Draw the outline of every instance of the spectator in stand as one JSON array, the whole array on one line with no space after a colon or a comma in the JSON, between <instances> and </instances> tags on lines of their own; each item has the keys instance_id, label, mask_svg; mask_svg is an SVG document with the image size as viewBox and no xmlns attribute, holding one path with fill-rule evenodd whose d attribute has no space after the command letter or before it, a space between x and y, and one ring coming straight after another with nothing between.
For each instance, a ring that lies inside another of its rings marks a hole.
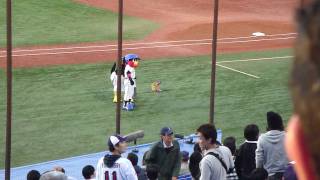
<instances>
[{"instance_id":1,"label":"spectator in stand","mask_svg":"<svg viewBox=\"0 0 320 180\"><path fill-rule=\"evenodd\" d=\"M68 177L63 173L59 171L49 171L41 175L40 180L68 180Z\"/></svg>"},{"instance_id":2,"label":"spectator in stand","mask_svg":"<svg viewBox=\"0 0 320 180\"><path fill-rule=\"evenodd\" d=\"M111 154L108 154L101 158L98 162L96 170L96 179L99 180L113 179L130 180L138 180L137 175L132 164L128 159L121 156L127 149L127 147L126 138L123 137L119 135L114 135L109 137L108 144L109 150Z\"/></svg>"},{"instance_id":3,"label":"spectator in stand","mask_svg":"<svg viewBox=\"0 0 320 180\"><path fill-rule=\"evenodd\" d=\"M320 113L319 109L320 105L320 87L319 83L320 75L320 26L319 22L320 8L320 1L308 1L311 3L298 10L297 14L298 24L298 32L295 50L295 55L291 77L291 90L294 107L294 114L289 122L286 140L286 147L290 159L296 161L295 168L299 180L316 180L320 179Z\"/></svg>"},{"instance_id":4,"label":"spectator in stand","mask_svg":"<svg viewBox=\"0 0 320 180\"><path fill-rule=\"evenodd\" d=\"M256 168L258 169L254 169L250 175L249 180L268 180L268 172L263 168Z\"/></svg>"},{"instance_id":5,"label":"spectator in stand","mask_svg":"<svg viewBox=\"0 0 320 180\"><path fill-rule=\"evenodd\" d=\"M146 158L148 155L148 154L150 151L149 150L145 152L143 156L142 162L142 166L145 167L146 165Z\"/></svg>"},{"instance_id":6,"label":"spectator in stand","mask_svg":"<svg viewBox=\"0 0 320 180\"><path fill-rule=\"evenodd\" d=\"M155 165L159 167L159 180L167 180L169 179L176 180L179 175L180 170L181 166L181 160L180 147L179 143L175 140L173 138L173 131L172 129L168 127L163 127L160 132L161 140L153 145L150 150L146 159L147 166L151 165Z\"/></svg>"},{"instance_id":7,"label":"spectator in stand","mask_svg":"<svg viewBox=\"0 0 320 180\"><path fill-rule=\"evenodd\" d=\"M200 174L201 172L200 180L219 180L226 179L227 175L227 173L230 169L234 168L234 164L232 158L232 156L230 150L226 147L217 145L217 132L215 126L210 124L205 124L200 126L197 130L197 132L199 136L199 144L203 153L204 153L204 156L200 163Z\"/></svg>"},{"instance_id":8,"label":"spectator in stand","mask_svg":"<svg viewBox=\"0 0 320 180\"><path fill-rule=\"evenodd\" d=\"M267 112L267 133L261 135L258 140L256 154L256 168L265 168L268 172L269 176L269 180L282 180L283 174L289 163L285 150L284 144L285 136L284 127L282 117L278 114L274 112Z\"/></svg>"},{"instance_id":9,"label":"spectator in stand","mask_svg":"<svg viewBox=\"0 0 320 180\"><path fill-rule=\"evenodd\" d=\"M223 145L227 147L228 147L231 152L233 161L234 163L236 152L237 154L236 145L236 141L235 137L230 136L230 137L225 138L223 142ZM238 180L238 176L237 175L236 170L234 167L232 170L231 168L227 174L227 180Z\"/></svg>"},{"instance_id":10,"label":"spectator in stand","mask_svg":"<svg viewBox=\"0 0 320 180\"><path fill-rule=\"evenodd\" d=\"M147 178L145 170L141 168L138 164L138 156L134 153L129 153L127 157L128 160L130 160L134 168L136 173L137 173L138 179L139 180L147 180Z\"/></svg>"},{"instance_id":11,"label":"spectator in stand","mask_svg":"<svg viewBox=\"0 0 320 180\"><path fill-rule=\"evenodd\" d=\"M93 166L89 165L85 166L82 170L82 174L85 180L95 180L95 168Z\"/></svg>"},{"instance_id":12,"label":"spectator in stand","mask_svg":"<svg viewBox=\"0 0 320 180\"><path fill-rule=\"evenodd\" d=\"M258 126L254 124L250 124L245 127L244 132L245 141L240 147L235 160L235 166L237 173L238 176L240 180L248 180L251 173L256 167L255 154L255 152L257 148L257 142L259 135L259 130Z\"/></svg>"},{"instance_id":13,"label":"spectator in stand","mask_svg":"<svg viewBox=\"0 0 320 180\"><path fill-rule=\"evenodd\" d=\"M188 174L189 174L189 152L185 151L182 151L181 153L182 157L181 162L181 168L180 173L181 175Z\"/></svg>"},{"instance_id":14,"label":"spectator in stand","mask_svg":"<svg viewBox=\"0 0 320 180\"><path fill-rule=\"evenodd\" d=\"M28 172L27 176L27 180L39 180L41 175L39 171L36 170L32 170Z\"/></svg>"},{"instance_id":15,"label":"spectator in stand","mask_svg":"<svg viewBox=\"0 0 320 180\"><path fill-rule=\"evenodd\" d=\"M157 165L153 164L149 165L148 165L146 169L147 173L147 176L149 180L156 180L158 179L159 171L159 167Z\"/></svg>"},{"instance_id":16,"label":"spectator in stand","mask_svg":"<svg viewBox=\"0 0 320 180\"><path fill-rule=\"evenodd\" d=\"M201 173L200 175L200 170L199 165L202 159L202 155L199 151L195 151L191 154L189 162L189 170L193 179L194 180L199 180Z\"/></svg>"},{"instance_id":17,"label":"spectator in stand","mask_svg":"<svg viewBox=\"0 0 320 180\"><path fill-rule=\"evenodd\" d=\"M55 166L53 169L53 171L58 171L63 173L66 174L66 172L64 168L60 166ZM76 179L70 176L66 176L68 177L68 180L74 180Z\"/></svg>"}]
</instances>

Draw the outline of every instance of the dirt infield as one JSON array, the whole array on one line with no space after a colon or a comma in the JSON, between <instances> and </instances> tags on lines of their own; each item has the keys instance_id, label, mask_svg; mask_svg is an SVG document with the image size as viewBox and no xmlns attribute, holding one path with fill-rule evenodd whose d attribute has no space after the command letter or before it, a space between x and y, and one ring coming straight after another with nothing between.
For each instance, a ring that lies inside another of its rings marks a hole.
<instances>
[{"instance_id":1,"label":"dirt infield","mask_svg":"<svg viewBox=\"0 0 320 180\"><path fill-rule=\"evenodd\" d=\"M155 1L141 0L125 0L125 14L139 17L151 20L161 24L161 27L143 40L139 41L126 41L124 47L124 53L129 53L133 52L137 53L144 59L163 57L204 55L210 54L211 50L210 39L212 28L211 22L213 5L211 0L159 0ZM288 0L279 1L275 0L265 1L267 0L240 0L236 1L232 0L221 1L220 7L219 30L219 39L218 48L219 52L251 51L258 50L284 48L291 47L295 36L294 31L294 9L298 5L298 1ZM101 43L94 43L67 45L43 46L20 48L15 49L14 54L14 67L29 67L65 64L94 63L108 61L114 61L116 57L116 42L105 42ZM117 1L93 0L76 0L77 2L86 4L92 6L108 9L115 12L117 11ZM270 36L260 37L251 37L251 33L259 31L265 33ZM0 59L0 66L5 67L5 52L1 50Z\"/></svg>"}]
</instances>

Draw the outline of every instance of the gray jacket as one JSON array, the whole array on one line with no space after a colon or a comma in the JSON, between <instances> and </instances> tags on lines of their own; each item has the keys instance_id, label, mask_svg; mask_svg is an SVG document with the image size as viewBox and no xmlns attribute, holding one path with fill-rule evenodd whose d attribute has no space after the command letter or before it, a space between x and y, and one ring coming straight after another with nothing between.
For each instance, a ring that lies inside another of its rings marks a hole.
<instances>
[{"instance_id":1,"label":"gray jacket","mask_svg":"<svg viewBox=\"0 0 320 180\"><path fill-rule=\"evenodd\" d=\"M271 130L266 133L261 135L258 140L256 154L256 164L257 168L259 168L263 167L268 171L269 175L270 176L271 176L278 172L284 172L289 162L286 154L284 145L285 135L285 131Z\"/></svg>"}]
</instances>

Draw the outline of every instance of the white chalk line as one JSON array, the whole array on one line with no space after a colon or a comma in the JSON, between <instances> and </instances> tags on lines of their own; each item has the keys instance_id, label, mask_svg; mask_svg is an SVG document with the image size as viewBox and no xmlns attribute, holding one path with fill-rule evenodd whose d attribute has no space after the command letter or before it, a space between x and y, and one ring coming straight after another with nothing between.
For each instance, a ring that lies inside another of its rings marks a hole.
<instances>
[{"instance_id":1,"label":"white chalk line","mask_svg":"<svg viewBox=\"0 0 320 180\"><path fill-rule=\"evenodd\" d=\"M295 57L293 56L280 56L278 57L271 57L261 58L247 59L243 59L231 60L221 61L217 62L217 64L222 63L230 63L239 62L243 62L258 61L268 60L281 59L287 59Z\"/></svg>"},{"instance_id":2,"label":"white chalk line","mask_svg":"<svg viewBox=\"0 0 320 180\"><path fill-rule=\"evenodd\" d=\"M113 45L109 45L91 46L75 46L60 48L52 48L32 49L27 49L15 50L12 52L28 52L45 51L64 50L77 49L81 49L100 48L113 47L117 47L117 44L111 44ZM187 40L171 41L167 41L151 42L131 43L122 44L124 45L122 46L127 46L144 45L164 44L173 43L195 42L212 41L212 39L211 39L201 39L197 40ZM252 36L243 36L241 37L237 37L223 38L219 38L218 41L228 40L247 39L254 38L258 38L260 37ZM298 33L285 33L281 34L276 34L266 35L263 37L268 37L287 36L294 36ZM5 51L0 51L0 53L3 53L7 51Z\"/></svg>"},{"instance_id":3,"label":"white chalk line","mask_svg":"<svg viewBox=\"0 0 320 180\"><path fill-rule=\"evenodd\" d=\"M54 52L37 53L23 54L19 54L21 55L14 54L13 57L30 56L50 55L67 54L83 53L100 52L105 52L116 51L119 49L115 48L113 49L109 49L95 50L75 51ZM130 48L123 48L123 50L129 50L148 49L161 48L176 47L189 46L206 45L210 45L213 43L209 42L207 43L197 43L181 44L171 45L151 46L134 47ZM239 43L258 42L263 41L267 41L284 40L293 39L296 37L285 37L283 38L263 39L257 39L241 41L220 42L217 43L220 44L226 44ZM6 55L2 55L1 57L6 57Z\"/></svg>"},{"instance_id":4,"label":"white chalk line","mask_svg":"<svg viewBox=\"0 0 320 180\"><path fill-rule=\"evenodd\" d=\"M215 64L218 66L232 71L237 72L244 75L254 78L259 79L260 77L247 73L239 70L237 70L233 68L228 67L220 64Z\"/></svg>"},{"instance_id":5,"label":"white chalk line","mask_svg":"<svg viewBox=\"0 0 320 180\"><path fill-rule=\"evenodd\" d=\"M269 57L261 58L245 59L229 60L217 62L216 65L223 68L236 72L243 74L247 76L252 77L258 79L261 77L255 75L244 72L233 68L227 67L229 66L222 65L219 63L229 63L240 62L244 62L261 61L269 60L284 59L289 59L295 57L293 56L280 56L276 57Z\"/></svg>"}]
</instances>

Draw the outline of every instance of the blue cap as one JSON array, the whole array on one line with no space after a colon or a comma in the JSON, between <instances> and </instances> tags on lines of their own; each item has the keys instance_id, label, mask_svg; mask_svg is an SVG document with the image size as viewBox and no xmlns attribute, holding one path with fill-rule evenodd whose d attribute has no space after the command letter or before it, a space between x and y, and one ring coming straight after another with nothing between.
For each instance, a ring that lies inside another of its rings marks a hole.
<instances>
[{"instance_id":1,"label":"blue cap","mask_svg":"<svg viewBox=\"0 0 320 180\"><path fill-rule=\"evenodd\" d=\"M137 59L140 59L138 55L136 54L127 54L124 58L124 59L127 63L129 60Z\"/></svg>"},{"instance_id":2,"label":"blue cap","mask_svg":"<svg viewBox=\"0 0 320 180\"><path fill-rule=\"evenodd\" d=\"M161 129L160 134L164 136L168 135L172 135L173 134L173 130L172 129L168 127L165 127Z\"/></svg>"},{"instance_id":3,"label":"blue cap","mask_svg":"<svg viewBox=\"0 0 320 180\"><path fill-rule=\"evenodd\" d=\"M126 138L119 135L112 135L114 136L110 136L108 140L108 145L109 147L113 147L117 145L119 143L125 142L126 140Z\"/></svg>"}]
</instances>

